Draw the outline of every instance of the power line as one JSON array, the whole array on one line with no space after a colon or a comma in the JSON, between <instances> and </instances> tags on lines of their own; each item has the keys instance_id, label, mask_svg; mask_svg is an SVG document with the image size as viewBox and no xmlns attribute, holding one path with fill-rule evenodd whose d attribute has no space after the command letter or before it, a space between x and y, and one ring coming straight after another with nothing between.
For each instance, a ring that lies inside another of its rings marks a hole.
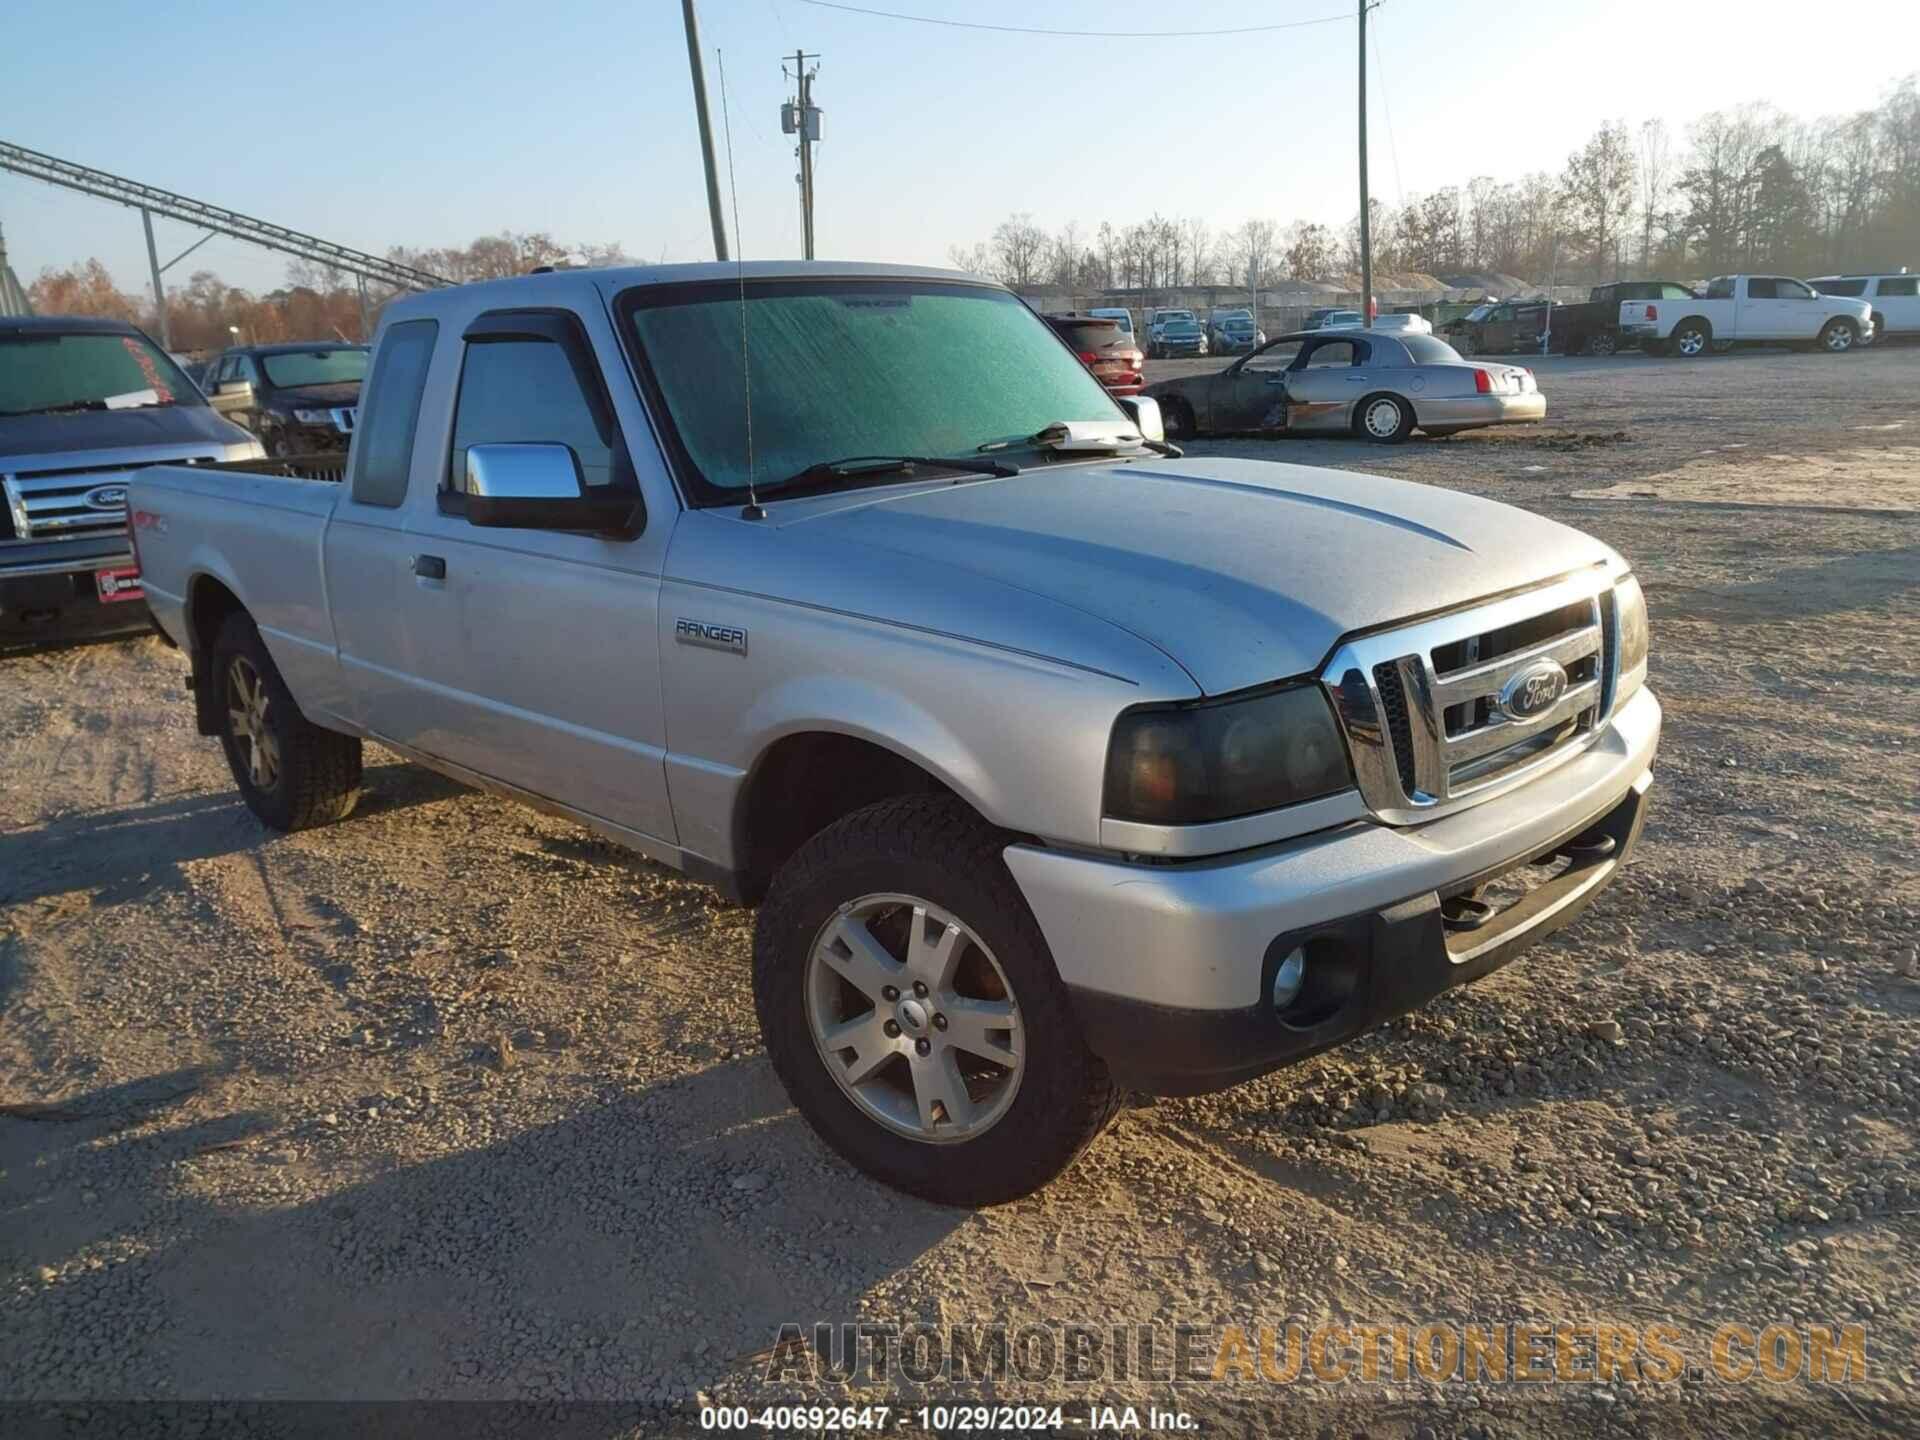
<instances>
[{"instance_id":1,"label":"power line","mask_svg":"<svg viewBox=\"0 0 1920 1440\"><path fill-rule=\"evenodd\" d=\"M1280 31L1345 21L1350 17L1343 15L1270 24L1220 29L1153 31L1100 31L1056 29L1002 25L892 12L842 3L837 0L799 0L804 4L872 17L946 27L1048 37L1156 39L1221 37Z\"/></svg>"}]
</instances>

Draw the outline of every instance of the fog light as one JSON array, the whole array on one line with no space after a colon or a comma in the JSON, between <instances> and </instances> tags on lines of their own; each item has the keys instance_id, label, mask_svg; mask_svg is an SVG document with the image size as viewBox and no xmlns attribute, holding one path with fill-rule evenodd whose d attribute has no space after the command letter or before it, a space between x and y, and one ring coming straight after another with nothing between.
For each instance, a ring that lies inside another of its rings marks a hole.
<instances>
[{"instance_id":1,"label":"fog light","mask_svg":"<svg viewBox=\"0 0 1920 1440\"><path fill-rule=\"evenodd\" d=\"M1283 960L1276 970L1272 988L1272 1003L1276 1011L1285 1011L1299 996L1304 986L1306 957L1304 947L1295 947Z\"/></svg>"}]
</instances>

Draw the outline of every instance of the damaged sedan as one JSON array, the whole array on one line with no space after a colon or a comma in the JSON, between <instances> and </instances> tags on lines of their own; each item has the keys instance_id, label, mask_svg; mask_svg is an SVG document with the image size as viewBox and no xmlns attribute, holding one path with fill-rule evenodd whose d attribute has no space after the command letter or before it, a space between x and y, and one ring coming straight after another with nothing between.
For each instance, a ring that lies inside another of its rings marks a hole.
<instances>
[{"instance_id":1,"label":"damaged sedan","mask_svg":"<svg viewBox=\"0 0 1920 1440\"><path fill-rule=\"evenodd\" d=\"M1433 336L1363 330L1317 331L1284 335L1221 371L1156 382L1144 392L1158 401L1169 439L1211 434L1351 433L1379 443L1401 443L1417 428L1434 437L1490 425L1539 422L1545 415L1545 402L1530 369L1463 359L1451 346Z\"/></svg>"}]
</instances>

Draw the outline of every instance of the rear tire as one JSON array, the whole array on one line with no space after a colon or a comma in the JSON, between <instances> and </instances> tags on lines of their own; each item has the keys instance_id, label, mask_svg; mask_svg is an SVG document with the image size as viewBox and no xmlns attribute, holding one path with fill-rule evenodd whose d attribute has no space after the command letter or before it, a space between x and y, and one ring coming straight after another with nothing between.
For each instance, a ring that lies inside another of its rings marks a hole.
<instances>
[{"instance_id":1,"label":"rear tire","mask_svg":"<svg viewBox=\"0 0 1920 1440\"><path fill-rule=\"evenodd\" d=\"M810 840L777 872L756 924L753 961L756 1010L771 1062L797 1108L819 1135L852 1164L888 1185L938 1204L973 1207L1004 1203L1034 1192L1058 1176L1109 1123L1123 1099L1103 1063L1089 1051L1045 941L1001 856L1010 840L951 796L914 795L880 802L844 818ZM941 1090L958 1102L950 1114Z\"/></svg>"},{"instance_id":2,"label":"rear tire","mask_svg":"<svg viewBox=\"0 0 1920 1440\"><path fill-rule=\"evenodd\" d=\"M1470 357L1478 353L1479 347L1476 339L1472 331L1464 330L1453 338L1452 344L1457 353L1464 357Z\"/></svg>"},{"instance_id":3,"label":"rear tire","mask_svg":"<svg viewBox=\"0 0 1920 1440\"><path fill-rule=\"evenodd\" d=\"M1178 397L1169 397L1161 402L1163 428L1166 438L1171 441L1191 439L1197 434L1197 423L1191 407L1185 400Z\"/></svg>"},{"instance_id":4,"label":"rear tire","mask_svg":"<svg viewBox=\"0 0 1920 1440\"><path fill-rule=\"evenodd\" d=\"M1711 324L1703 320L1689 319L1677 326L1669 339L1667 346L1669 352L1682 358L1695 359L1710 353L1713 343Z\"/></svg>"},{"instance_id":5,"label":"rear tire","mask_svg":"<svg viewBox=\"0 0 1920 1440\"><path fill-rule=\"evenodd\" d=\"M1602 331L1594 334L1587 338L1586 354L1603 357L1612 356L1617 352L1618 344L1616 336L1611 333Z\"/></svg>"},{"instance_id":6,"label":"rear tire","mask_svg":"<svg viewBox=\"0 0 1920 1440\"><path fill-rule=\"evenodd\" d=\"M1394 395L1380 393L1364 398L1356 408L1354 425L1358 434L1377 444L1396 444L1405 442L1417 423L1410 403Z\"/></svg>"},{"instance_id":7,"label":"rear tire","mask_svg":"<svg viewBox=\"0 0 1920 1440\"><path fill-rule=\"evenodd\" d=\"M237 612L226 618L213 645L208 682L216 687L221 742L237 785L250 810L265 824L281 831L296 831L346 818L358 801L362 778L361 740L313 725L299 711L249 615Z\"/></svg>"}]
</instances>

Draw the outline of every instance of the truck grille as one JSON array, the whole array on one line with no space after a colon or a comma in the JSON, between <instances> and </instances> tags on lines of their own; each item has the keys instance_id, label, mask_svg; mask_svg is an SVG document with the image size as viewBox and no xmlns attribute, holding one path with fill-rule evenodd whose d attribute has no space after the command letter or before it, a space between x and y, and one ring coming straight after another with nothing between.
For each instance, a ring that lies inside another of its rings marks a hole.
<instances>
[{"instance_id":1,"label":"truck grille","mask_svg":"<svg viewBox=\"0 0 1920 1440\"><path fill-rule=\"evenodd\" d=\"M1321 676L1339 713L1363 797L1374 815L1391 823L1408 823L1459 808L1576 752L1603 722L1612 700L1613 597L1608 574L1598 569L1553 585L1407 626L1367 635L1345 643Z\"/></svg>"},{"instance_id":2,"label":"truck grille","mask_svg":"<svg viewBox=\"0 0 1920 1440\"><path fill-rule=\"evenodd\" d=\"M125 531L127 488L138 465L121 464L53 471L39 470L0 475L0 491L4 494L5 516L0 518L0 541L41 541L85 538ZM210 447L204 456L163 457L175 463L188 463L219 458L218 447Z\"/></svg>"}]
</instances>

